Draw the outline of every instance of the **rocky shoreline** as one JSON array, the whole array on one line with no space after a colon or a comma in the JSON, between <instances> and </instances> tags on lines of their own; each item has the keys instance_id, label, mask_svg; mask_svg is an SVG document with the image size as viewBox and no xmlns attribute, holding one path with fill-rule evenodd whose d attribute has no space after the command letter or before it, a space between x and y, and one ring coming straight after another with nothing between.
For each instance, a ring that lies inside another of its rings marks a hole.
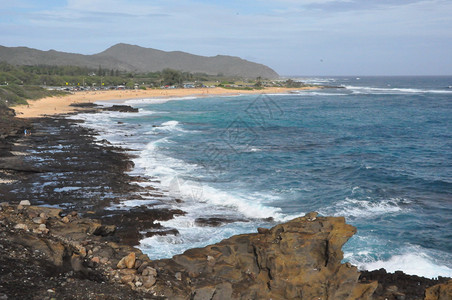
<instances>
[{"instance_id":1,"label":"rocky shoreline","mask_svg":"<svg viewBox=\"0 0 452 300\"><path fill-rule=\"evenodd\" d=\"M270 229L260 228L257 233L235 236L216 244L200 249L193 249L167 260L151 261L135 247L144 234L178 234L174 229L162 228L158 221L170 219L183 211L168 208L144 206L131 210L104 210L109 206L123 200L153 197L158 201L161 194L157 191L141 187L134 182L141 181L124 173L134 166L123 151L108 144L95 142L94 132L82 127L75 121L59 117L24 120L15 118L12 110L3 107L0 111L0 192L2 204L0 214L0 299L254 299L425 299L452 299L452 282L445 278L434 280L399 273L391 274L384 271L360 272L349 264L341 264L342 246L354 233L356 229L346 224L343 218L320 217L313 213ZM208 226L216 226L215 220L202 220ZM117 107L118 111L131 111L125 107ZM80 109L97 110L89 105ZM24 135L24 129L31 131L31 135Z\"/></svg>"}]
</instances>

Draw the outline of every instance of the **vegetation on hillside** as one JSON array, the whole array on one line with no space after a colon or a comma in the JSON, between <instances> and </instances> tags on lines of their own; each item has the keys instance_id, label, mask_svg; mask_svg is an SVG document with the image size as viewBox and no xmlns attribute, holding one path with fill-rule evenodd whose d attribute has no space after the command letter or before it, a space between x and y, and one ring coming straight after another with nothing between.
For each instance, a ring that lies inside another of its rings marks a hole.
<instances>
[{"instance_id":1,"label":"vegetation on hillside","mask_svg":"<svg viewBox=\"0 0 452 300\"><path fill-rule=\"evenodd\" d=\"M27 100L31 99L32 100L52 96L64 95L68 92L56 90L50 90L37 86L28 86L26 85L22 86L15 84L9 84L7 85L0 86L0 105L14 106L20 104L27 104Z\"/></svg>"}]
</instances>

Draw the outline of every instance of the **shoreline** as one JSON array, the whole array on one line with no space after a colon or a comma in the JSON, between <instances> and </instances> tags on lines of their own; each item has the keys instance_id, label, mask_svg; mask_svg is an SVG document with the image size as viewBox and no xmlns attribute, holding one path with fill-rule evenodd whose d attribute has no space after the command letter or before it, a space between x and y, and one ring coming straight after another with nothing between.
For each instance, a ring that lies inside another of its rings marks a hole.
<instances>
[{"instance_id":1,"label":"shoreline","mask_svg":"<svg viewBox=\"0 0 452 300\"><path fill-rule=\"evenodd\" d=\"M275 87L269 88L265 88L261 90L232 90L219 87L213 88L174 89L159 89L137 90L115 90L93 91L83 91L73 92L71 95L48 97L36 100L29 100L29 105L20 105L13 107L16 112L18 118L31 118L63 114L75 112L80 110L80 108L70 106L71 104L97 102L114 102L121 103L128 100L148 98L165 99L169 99L177 97L186 97L190 96L199 97L224 96L230 96L246 94L280 94L302 90L315 90L323 88L320 86L318 87L286 88L279 88Z\"/></svg>"},{"instance_id":2,"label":"shoreline","mask_svg":"<svg viewBox=\"0 0 452 300\"><path fill-rule=\"evenodd\" d=\"M95 243L92 236L83 236L79 239L74 237L73 241L69 246L64 245L65 249L67 249L68 255L63 257L62 262L70 258L73 272L83 275L84 272L89 275L101 272L104 266L108 269L108 273L102 273L106 276L111 276L112 286L103 284L103 286L99 288L99 292L111 294L120 292L112 289L115 287L121 288L121 292L124 289L130 289L129 285L127 281L130 277L129 272L121 271L122 269L117 268L116 264L122 255L127 255L127 251L136 251L124 245L124 240L118 239L118 235L121 230L120 226L117 226L116 233L111 236L107 236L101 239L101 244ZM216 285L210 285L210 279L219 277L210 271L213 267L218 268L222 267L221 263L221 259L217 251L204 253L202 249L198 250L192 249L184 255L182 254L175 256L175 259L171 260L157 260L152 264L153 270L157 270L156 283L154 280L152 291L155 289L159 291L164 295L170 295L174 293L173 295L180 293L186 296L189 292L189 288L185 286L185 280L189 279L191 283L197 284L197 288L205 289L204 285L207 283L207 287L212 289L219 293L221 289ZM359 279L355 279L356 284L372 285L371 288L376 280L383 286L375 292L372 299L382 299L393 296L404 296L405 294L409 295L410 291L417 289L415 294L420 296L412 299L423 299L419 297L424 293L425 288L434 284L438 284L440 282L429 279L425 279L415 276L406 275L402 273L391 274L381 270L379 271L360 271L361 275ZM51 149L55 149L49 146L61 145L61 139L68 139L68 131L54 132L54 130L58 128L62 129L66 122L56 117L51 117L49 118L38 118L30 121L36 124L48 124L47 134L39 134L39 131L34 132L32 136L24 138L23 133L18 132L19 139L17 144L13 146L13 154L20 158L17 151L20 150L27 153L26 148L31 149L40 149L34 146L45 145ZM13 216L17 215L22 218L19 220L5 218L4 223L0 224L0 228L11 228L17 225L16 223L25 224L28 226L39 226L33 224L36 217L32 218L33 214L29 214L25 209L20 212L16 212L17 208L10 212ZM34 273L38 274L34 280L37 282L42 282L44 277L46 281L39 290L30 291L30 293L41 295L47 293L49 288L53 288L53 292L57 295L65 295L65 287L58 288L59 282L58 285L54 284L49 278L51 277L42 276L40 272L45 272L38 270ZM33 237L44 242L50 241L54 236L55 231L62 226L61 222L65 223L62 218L56 217L47 221L46 222L50 231L50 235L39 233ZM268 270L265 269L261 270L257 268L254 273L247 273L236 271L239 273L233 275L241 278L243 277L243 282L246 282L246 287L251 282L256 284ZM80 288L79 285L87 280L77 280L75 276L67 275L62 276L53 275L54 281L62 281L68 287L78 290L83 291L85 287ZM73 209L79 210L80 216L85 215L88 219L97 218L102 219L102 223L109 225L118 225L120 224L119 220L113 218L108 220L97 214L90 214L92 213L83 214L83 208L81 211L79 207L72 207L67 211L68 213ZM105 152L106 149L114 150L112 146L107 144L108 145L96 146L93 147L102 154L103 159L111 160L111 156L117 156L116 151L111 151ZM11 236L20 236L25 235L23 240L28 240L31 236L31 231L23 231L23 229L15 229L14 234L12 235L6 230L2 241L9 241ZM107 249L96 250L96 246L99 247L107 241L116 241L120 244L112 243L113 247L120 250L120 254L116 254L112 256L105 254L111 252L111 251ZM34 266L21 257L14 257L14 260L11 266L5 264L7 272L12 272L16 267L17 262L21 262L24 260L24 268ZM74 220L70 217L74 215L72 213L68 215L69 217L69 226L73 224L71 228L77 231L85 226L87 221L81 220L80 226L73 223L77 222L78 214L76 214ZM131 211L129 216L125 216L130 220L130 226L134 222L136 222L136 217L141 216L148 215L148 212L142 211ZM146 284L147 277L143 277L136 267L134 268L124 270L137 270L132 272L134 272L135 276L140 276L139 283ZM263 229L260 229L260 238L264 238L268 237L270 242L274 240L267 230ZM231 285L235 292L244 293L244 294L248 293L249 289L239 287L234 283ZM9 258L10 244L0 256L6 262ZM33 179L27 181L23 178L18 178L18 184L23 187L23 183L28 182L29 185L37 182ZM9 208L5 207L1 209L10 211L14 205L18 204L20 199L16 196L17 199L8 199L9 202L15 204ZM200 271L196 270L190 272L185 270L195 269L198 265L199 260L199 265L207 263L203 272L204 268ZM53 170L52 163L48 167L48 159L45 167L45 174L51 171L58 171L58 169ZM72 190L68 189L61 200L65 202L71 192L76 193L76 190ZM68 153L76 153L80 151L73 149L73 145L68 141ZM49 157L64 159L65 155L55 153L51 153ZM78 245L85 242L83 241L88 241L84 247L79 249L73 249L72 244ZM89 132L85 131L80 134L76 132L73 133L74 136L85 136L86 134L90 135L94 132ZM40 262L45 261L45 258L39 257L26 258ZM77 264L71 262L76 260L82 263L83 267L77 271ZM353 266L346 265L340 270L349 270L354 272ZM139 285L132 285L133 289L145 292L149 290L141 289ZM238 264L239 270L249 270L250 268L244 265ZM235 242L230 245L240 245L242 238L238 241L235 241L236 237L230 237ZM4 290L0 289L0 295L3 293L11 295L12 290ZM174 289L169 289L164 284L169 281L174 287ZM163 219L169 216L175 212L168 211L168 213L161 216ZM68 124L66 128L71 131L74 131L74 126ZM339 276L330 279L340 281L345 278ZM322 218L322 223L331 218L318 217L317 222ZM193 259L197 264L192 263L186 264L183 262ZM315 253L323 253L325 249L319 249L314 250ZM124 195L130 194L131 191L126 188L125 186ZM11 246L12 250L16 251L14 247L21 244L18 242ZM315 217L308 220L307 224L316 221ZM258 290L266 291L265 288L268 285L264 285ZM33 176L33 173L21 175L26 177ZM55 268L50 265L48 266L43 266L43 271L46 268ZM145 220L145 223L140 223L140 225L147 226L146 222L151 220ZM103 259L108 259L106 263L98 262ZM247 257L248 253L240 253L243 257ZM278 289L274 289L274 292L271 290L267 293L276 293ZM48 202L48 197L40 199ZM263 244L262 251L268 247ZM117 161L113 161L112 165L117 165ZM393 286L398 287L398 290L394 291ZM51 142L50 138L55 139L55 143ZM214 248L214 245L204 249L209 249ZM296 247L291 246L287 249L295 249ZM37 139L33 144L31 140L35 138ZM21 273L16 275L18 279L23 272ZM248 235L252 238L256 233ZM225 278L221 278L221 282L225 282ZM255 245L261 245L261 240ZM92 284L96 281L90 280L89 282ZM26 290L25 287L19 292L25 293L22 290ZM95 287L90 287L90 290L95 290ZM74 119L71 124L77 123ZM271 281L274 284L277 278ZM319 264L324 265L324 260ZM294 278L293 273L289 278ZM12 286L13 281L8 281ZM60 189L66 186L56 187ZM423 282L421 286L419 286L419 282ZM84 140L85 142L81 141L82 144L89 140ZM280 274L283 277L287 277L286 275ZM24 252L23 248L18 250ZM183 264L183 268L178 266ZM79 177L80 178L85 178L87 176ZM128 168L125 165L123 169ZM91 202L91 199L85 199ZM257 251L256 253L261 253L261 251ZM215 264L218 259L218 265ZM124 297L133 297L128 295ZM228 268L224 269L229 272ZM192 255L192 253L196 253L196 255ZM209 256L213 258L209 260ZM144 258L141 263L146 260ZM86 168L86 165L80 165L83 166ZM277 225L280 226L287 226L285 225ZM64 145L63 143L63 149L65 149ZM82 206L86 206L87 203ZM161 210L160 208L155 210ZM30 253L34 253L32 250ZM9 226L4 226L6 224ZM151 192L155 191L147 191Z\"/></svg>"}]
</instances>

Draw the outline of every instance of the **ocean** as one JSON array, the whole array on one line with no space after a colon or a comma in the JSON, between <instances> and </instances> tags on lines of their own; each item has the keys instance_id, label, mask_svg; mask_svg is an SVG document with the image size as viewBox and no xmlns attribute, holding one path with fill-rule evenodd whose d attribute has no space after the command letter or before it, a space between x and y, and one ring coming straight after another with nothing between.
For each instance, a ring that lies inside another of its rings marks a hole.
<instances>
[{"instance_id":1,"label":"ocean","mask_svg":"<svg viewBox=\"0 0 452 300\"><path fill-rule=\"evenodd\" d=\"M367 270L383 268L391 272L398 270L425 277L452 276L452 77L320 77L301 79L305 82L339 87L282 94L166 99L131 99L125 103L139 108L139 113L104 112L97 114L79 114L73 118L86 120L84 125L99 131L99 140L106 139L115 145L126 148L133 156L135 167L131 174L147 177L148 181L137 183L161 190L161 197L142 200L127 200L111 208L147 205L183 209L187 214L162 223L165 228L178 229L179 235L155 236L143 239L138 247L152 259L168 258L189 248L206 246L236 234L256 232L256 227L270 227L314 210L325 216L342 216L359 231L344 245L344 260ZM221 223L218 227L206 226L205 219Z\"/></svg>"}]
</instances>

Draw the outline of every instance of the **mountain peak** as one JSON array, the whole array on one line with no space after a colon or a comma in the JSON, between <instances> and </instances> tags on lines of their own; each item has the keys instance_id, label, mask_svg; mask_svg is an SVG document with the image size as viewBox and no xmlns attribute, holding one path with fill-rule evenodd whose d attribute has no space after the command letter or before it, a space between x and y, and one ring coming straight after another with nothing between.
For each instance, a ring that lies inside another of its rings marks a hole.
<instances>
[{"instance_id":1,"label":"mountain peak","mask_svg":"<svg viewBox=\"0 0 452 300\"><path fill-rule=\"evenodd\" d=\"M89 67L101 67L107 69L117 69L126 71L149 72L154 72L169 68L186 72L197 73L204 73L212 75L223 74L227 76L234 76L248 78L254 78L258 77L267 78L278 78L279 76L275 71L264 65L252 62L236 57L221 55L211 57L201 56L179 51L172 51L170 52L123 43L118 43L97 54L91 55L84 55L71 53L59 52L54 50L44 51L26 48L18 48L0 47L0 61L5 61L12 64L21 65L36 65L40 64L51 65L67 65Z\"/></svg>"}]
</instances>

